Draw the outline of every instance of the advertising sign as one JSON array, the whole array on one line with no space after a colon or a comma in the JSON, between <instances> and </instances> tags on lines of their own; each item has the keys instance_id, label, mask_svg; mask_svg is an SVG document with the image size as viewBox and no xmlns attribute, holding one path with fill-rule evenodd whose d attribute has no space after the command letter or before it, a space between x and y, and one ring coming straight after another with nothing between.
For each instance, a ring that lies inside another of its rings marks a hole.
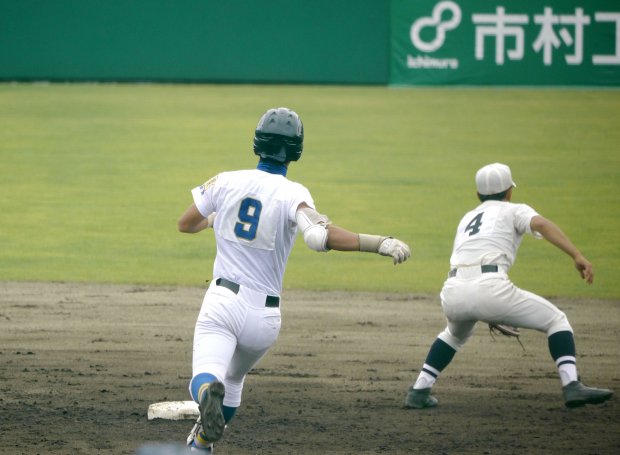
<instances>
[{"instance_id":1,"label":"advertising sign","mask_svg":"<svg viewBox=\"0 0 620 455\"><path fill-rule=\"evenodd\" d=\"M620 2L616 0L392 0L392 11L390 85L458 84L463 85L620 85Z\"/></svg>"}]
</instances>

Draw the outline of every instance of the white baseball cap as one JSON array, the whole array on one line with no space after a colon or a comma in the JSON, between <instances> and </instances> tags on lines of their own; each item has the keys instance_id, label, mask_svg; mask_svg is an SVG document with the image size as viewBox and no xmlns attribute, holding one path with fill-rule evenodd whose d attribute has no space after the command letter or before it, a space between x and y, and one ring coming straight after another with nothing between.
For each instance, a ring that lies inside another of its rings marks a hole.
<instances>
[{"instance_id":1,"label":"white baseball cap","mask_svg":"<svg viewBox=\"0 0 620 455\"><path fill-rule=\"evenodd\" d=\"M512 187L517 187L512 178L510 169L507 165L499 163L493 163L483 167L477 171L475 179L478 193L482 195L490 195L500 193L507 190Z\"/></svg>"}]
</instances>

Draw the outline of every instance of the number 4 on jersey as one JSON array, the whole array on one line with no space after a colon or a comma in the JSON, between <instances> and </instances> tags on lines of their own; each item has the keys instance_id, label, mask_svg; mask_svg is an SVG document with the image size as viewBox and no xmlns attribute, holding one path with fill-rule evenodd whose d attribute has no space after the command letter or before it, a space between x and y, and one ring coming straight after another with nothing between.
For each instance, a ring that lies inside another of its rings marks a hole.
<instances>
[{"instance_id":1,"label":"number 4 on jersey","mask_svg":"<svg viewBox=\"0 0 620 455\"><path fill-rule=\"evenodd\" d=\"M472 219L466 227L464 231L465 232L466 232L470 231L469 236L476 235L479 231L480 233L480 228L482 224L482 219L484 212L481 212Z\"/></svg>"}]
</instances>

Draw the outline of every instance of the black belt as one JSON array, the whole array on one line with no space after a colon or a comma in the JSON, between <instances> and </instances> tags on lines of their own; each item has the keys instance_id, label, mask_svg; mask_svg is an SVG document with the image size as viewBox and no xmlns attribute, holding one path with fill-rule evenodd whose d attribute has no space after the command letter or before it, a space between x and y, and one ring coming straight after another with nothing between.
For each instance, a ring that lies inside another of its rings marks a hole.
<instances>
[{"instance_id":1,"label":"black belt","mask_svg":"<svg viewBox=\"0 0 620 455\"><path fill-rule=\"evenodd\" d=\"M216 285L224 287L232 291L233 293L238 294L240 287L240 285L236 283L223 278L219 278L215 280ZM279 307L280 298L277 296L267 296L265 302L265 306L268 307L275 308Z\"/></svg>"},{"instance_id":2,"label":"black belt","mask_svg":"<svg viewBox=\"0 0 620 455\"><path fill-rule=\"evenodd\" d=\"M499 269L497 265L481 265L480 267L481 273L491 273L498 272ZM455 277L458 269L453 269L449 271L448 277Z\"/></svg>"}]
</instances>

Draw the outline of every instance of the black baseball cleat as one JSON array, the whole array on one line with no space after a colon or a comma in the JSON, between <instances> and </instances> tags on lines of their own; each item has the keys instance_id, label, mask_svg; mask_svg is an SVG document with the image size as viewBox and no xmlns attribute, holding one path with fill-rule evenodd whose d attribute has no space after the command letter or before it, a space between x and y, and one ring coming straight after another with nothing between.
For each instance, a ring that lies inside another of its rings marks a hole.
<instances>
[{"instance_id":1,"label":"black baseball cleat","mask_svg":"<svg viewBox=\"0 0 620 455\"><path fill-rule=\"evenodd\" d=\"M222 404L225 393L225 389L223 383L217 381L210 383L203 396L199 406L202 427L207 442L216 442L222 437L225 427L225 420L223 415Z\"/></svg>"},{"instance_id":2,"label":"black baseball cleat","mask_svg":"<svg viewBox=\"0 0 620 455\"><path fill-rule=\"evenodd\" d=\"M599 404L611 398L613 394L613 390L592 388L584 385L579 381L573 381L562 388L565 402L565 406L570 408L579 407L589 404Z\"/></svg>"},{"instance_id":3,"label":"black baseball cleat","mask_svg":"<svg viewBox=\"0 0 620 455\"><path fill-rule=\"evenodd\" d=\"M418 409L422 409L427 408L436 407L439 401L434 397L430 395L431 388L419 389L415 389L411 386L407 394L405 402L405 407L409 408Z\"/></svg>"}]
</instances>

